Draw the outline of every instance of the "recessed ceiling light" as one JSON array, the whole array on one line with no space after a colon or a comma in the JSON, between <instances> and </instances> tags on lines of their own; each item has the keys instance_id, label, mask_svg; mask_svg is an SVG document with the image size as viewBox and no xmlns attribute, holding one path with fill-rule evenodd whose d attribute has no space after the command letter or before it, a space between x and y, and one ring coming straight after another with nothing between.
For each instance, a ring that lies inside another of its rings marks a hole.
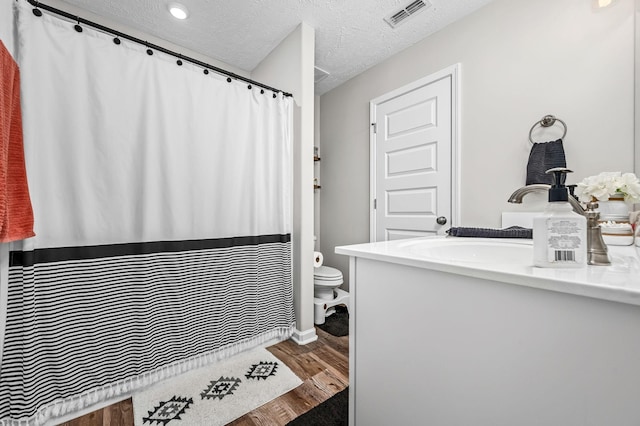
<instances>
[{"instance_id":1,"label":"recessed ceiling light","mask_svg":"<svg viewBox=\"0 0 640 426\"><path fill-rule=\"evenodd\" d=\"M170 3L169 6L169 11L173 17L174 16L177 19L183 20L187 18L188 16L188 12L187 8L183 5L178 3Z\"/></svg>"}]
</instances>

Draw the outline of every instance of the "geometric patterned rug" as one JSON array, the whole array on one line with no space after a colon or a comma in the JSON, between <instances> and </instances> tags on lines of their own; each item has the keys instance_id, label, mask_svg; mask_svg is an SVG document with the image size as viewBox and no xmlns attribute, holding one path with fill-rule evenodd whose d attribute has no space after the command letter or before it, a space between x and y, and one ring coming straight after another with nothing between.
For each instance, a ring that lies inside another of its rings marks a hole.
<instances>
[{"instance_id":1,"label":"geometric patterned rug","mask_svg":"<svg viewBox=\"0 0 640 426\"><path fill-rule=\"evenodd\" d=\"M134 421L135 426L222 426L300 385L302 382L287 366L265 349L260 347L164 381L160 382L133 395Z\"/></svg>"}]
</instances>

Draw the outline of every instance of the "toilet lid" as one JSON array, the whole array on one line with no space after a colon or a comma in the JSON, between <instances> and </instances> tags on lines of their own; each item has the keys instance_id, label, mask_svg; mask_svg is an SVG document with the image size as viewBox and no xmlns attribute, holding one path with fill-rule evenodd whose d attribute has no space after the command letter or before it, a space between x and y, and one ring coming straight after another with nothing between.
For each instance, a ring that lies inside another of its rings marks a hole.
<instances>
[{"instance_id":1,"label":"toilet lid","mask_svg":"<svg viewBox=\"0 0 640 426\"><path fill-rule=\"evenodd\" d=\"M337 269L331 267L325 266L321 266L314 269L314 277L319 278L325 281L342 279L342 273Z\"/></svg>"},{"instance_id":2,"label":"toilet lid","mask_svg":"<svg viewBox=\"0 0 640 426\"><path fill-rule=\"evenodd\" d=\"M343 279L325 280L321 280L315 279L314 282L314 286L316 289L319 288L326 287L334 289L339 286L343 283Z\"/></svg>"}]
</instances>

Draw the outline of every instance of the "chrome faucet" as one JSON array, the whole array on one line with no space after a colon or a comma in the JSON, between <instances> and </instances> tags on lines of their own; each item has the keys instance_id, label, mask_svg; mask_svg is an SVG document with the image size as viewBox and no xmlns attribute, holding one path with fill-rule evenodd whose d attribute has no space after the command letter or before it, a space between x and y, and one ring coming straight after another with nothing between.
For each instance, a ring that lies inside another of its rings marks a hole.
<instances>
[{"instance_id":1,"label":"chrome faucet","mask_svg":"<svg viewBox=\"0 0 640 426\"><path fill-rule=\"evenodd\" d=\"M551 186L546 184L532 184L520 188L513 192L513 194L509 197L508 202L511 203L521 204L524 197L526 195L533 192L542 192L547 193ZM571 205L574 211L579 214L585 216L585 211L579 201L573 196L569 196L568 201Z\"/></svg>"},{"instance_id":2,"label":"chrome faucet","mask_svg":"<svg viewBox=\"0 0 640 426\"><path fill-rule=\"evenodd\" d=\"M600 213L594 210L599 207L596 202L588 202L586 211L574 196L569 196L568 201L576 213L586 217L587 221L587 263L590 265L598 265L605 266L611 264L608 254L608 249L602 237L601 230L598 221ZM521 204L525 195L535 192L548 192L550 185L542 184L532 184L520 188L513 192L507 202Z\"/></svg>"}]
</instances>

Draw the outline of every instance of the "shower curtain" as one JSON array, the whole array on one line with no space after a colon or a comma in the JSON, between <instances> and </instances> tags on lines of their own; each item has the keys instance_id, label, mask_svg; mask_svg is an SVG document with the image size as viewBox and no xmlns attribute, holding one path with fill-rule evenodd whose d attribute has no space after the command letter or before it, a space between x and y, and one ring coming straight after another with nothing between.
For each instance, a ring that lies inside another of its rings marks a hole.
<instances>
[{"instance_id":1,"label":"shower curtain","mask_svg":"<svg viewBox=\"0 0 640 426\"><path fill-rule=\"evenodd\" d=\"M291 131L292 99L236 81L187 63L178 66L176 58L127 41L115 42L113 36L84 27L81 32L74 29L75 23L46 14L37 18L25 0L14 3L22 87L25 157L35 219L35 237L13 245L10 255L6 330L0 372L0 419L6 424L40 424L51 418L133 391L148 384L275 338L289 338L294 325L291 273Z\"/></svg>"}]
</instances>

